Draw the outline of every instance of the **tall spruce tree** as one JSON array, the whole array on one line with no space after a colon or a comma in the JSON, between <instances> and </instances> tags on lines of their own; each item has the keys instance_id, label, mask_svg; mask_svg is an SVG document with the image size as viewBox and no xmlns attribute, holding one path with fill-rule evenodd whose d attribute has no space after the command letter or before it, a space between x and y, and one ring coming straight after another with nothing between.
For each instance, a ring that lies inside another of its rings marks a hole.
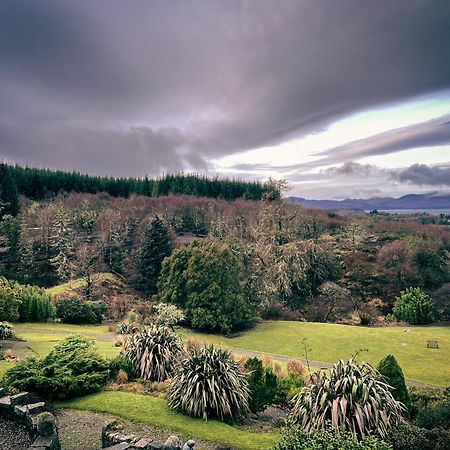
<instances>
[{"instance_id":1,"label":"tall spruce tree","mask_svg":"<svg viewBox=\"0 0 450 450\"><path fill-rule=\"evenodd\" d=\"M381 360L378 366L378 370L386 379L390 386L392 386L392 394L395 399L403 403L406 407L410 407L410 403L409 394L405 382L404 374L401 368L396 360L394 356L389 354L385 358Z\"/></svg>"},{"instance_id":2,"label":"tall spruce tree","mask_svg":"<svg viewBox=\"0 0 450 450\"><path fill-rule=\"evenodd\" d=\"M161 269L163 259L171 254L172 250L172 241L167 227L163 221L157 216L147 226L144 231L140 253L140 262L139 266L140 278L140 283L142 288L147 294L152 295L156 292L156 286Z\"/></svg>"},{"instance_id":3,"label":"tall spruce tree","mask_svg":"<svg viewBox=\"0 0 450 450\"><path fill-rule=\"evenodd\" d=\"M16 216L20 210L19 197L17 186L15 180L11 174L8 166L4 163L0 163L0 220L3 216L8 215Z\"/></svg>"}]
</instances>

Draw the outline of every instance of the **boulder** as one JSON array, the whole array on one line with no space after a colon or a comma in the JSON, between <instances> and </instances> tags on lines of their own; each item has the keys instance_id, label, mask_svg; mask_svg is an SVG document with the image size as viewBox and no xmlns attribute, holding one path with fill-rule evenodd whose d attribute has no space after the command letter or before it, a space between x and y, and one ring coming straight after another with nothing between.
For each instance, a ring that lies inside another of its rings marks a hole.
<instances>
[{"instance_id":1,"label":"boulder","mask_svg":"<svg viewBox=\"0 0 450 450\"><path fill-rule=\"evenodd\" d=\"M172 435L170 436L169 436L165 443L163 447L164 450L181 450L181 442L178 436Z\"/></svg>"},{"instance_id":2,"label":"boulder","mask_svg":"<svg viewBox=\"0 0 450 450\"><path fill-rule=\"evenodd\" d=\"M37 431L40 436L50 436L55 433L56 427L56 423L55 418L52 413L46 412L42 412L37 417Z\"/></svg>"},{"instance_id":3,"label":"boulder","mask_svg":"<svg viewBox=\"0 0 450 450\"><path fill-rule=\"evenodd\" d=\"M13 407L17 405L22 405L26 404L30 402L30 396L28 392L21 392L21 393L14 395L11 396L11 404Z\"/></svg>"}]
</instances>

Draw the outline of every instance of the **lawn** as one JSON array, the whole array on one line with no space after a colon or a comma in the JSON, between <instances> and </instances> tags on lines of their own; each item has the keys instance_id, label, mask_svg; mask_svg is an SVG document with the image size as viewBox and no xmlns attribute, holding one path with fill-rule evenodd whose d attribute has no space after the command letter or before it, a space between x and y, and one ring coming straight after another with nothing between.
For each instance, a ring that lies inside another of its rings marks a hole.
<instances>
[{"instance_id":1,"label":"lawn","mask_svg":"<svg viewBox=\"0 0 450 450\"><path fill-rule=\"evenodd\" d=\"M182 330L183 338L193 334L202 342L215 344L231 348L299 358L303 358L302 339L307 336L311 351L309 356L310 360L331 363L350 357L358 349L364 348L369 350L357 357L375 365L388 354L393 354L401 366L407 379L440 386L450 386L450 327L437 326L417 327L408 327L409 332L405 332L405 327L361 327L331 324L279 321L267 321L259 324L253 329L237 337L231 338L214 335L195 333L189 330ZM440 349L427 349L427 340L438 340Z\"/></svg>"},{"instance_id":2,"label":"lawn","mask_svg":"<svg viewBox=\"0 0 450 450\"><path fill-rule=\"evenodd\" d=\"M228 445L238 449L247 450L259 450L271 448L278 438L278 433L257 433L245 431L214 420L205 421L184 416L169 409L164 399L124 392L106 391L61 403L58 406L112 414L130 420L139 422L161 428L180 432L187 436L224 445Z\"/></svg>"}]
</instances>

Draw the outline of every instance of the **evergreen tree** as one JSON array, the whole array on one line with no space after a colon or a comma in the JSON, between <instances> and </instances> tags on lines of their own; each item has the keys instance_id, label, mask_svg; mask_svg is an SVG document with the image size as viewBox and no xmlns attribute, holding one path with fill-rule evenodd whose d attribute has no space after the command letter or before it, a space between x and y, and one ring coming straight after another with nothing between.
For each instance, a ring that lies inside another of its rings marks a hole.
<instances>
[{"instance_id":1,"label":"evergreen tree","mask_svg":"<svg viewBox=\"0 0 450 450\"><path fill-rule=\"evenodd\" d=\"M381 360L378 366L378 370L386 379L389 385L392 386L392 394L396 400L402 402L405 406L409 407L410 401L408 391L406 386L403 372L401 368L397 362L394 356L389 354L385 358Z\"/></svg>"},{"instance_id":2,"label":"evergreen tree","mask_svg":"<svg viewBox=\"0 0 450 450\"><path fill-rule=\"evenodd\" d=\"M163 259L171 254L172 250L172 243L168 228L157 215L146 227L143 234L143 239L140 251L140 261L139 268L141 285L144 291L150 295L154 294L156 290L156 285L161 269Z\"/></svg>"},{"instance_id":3,"label":"evergreen tree","mask_svg":"<svg viewBox=\"0 0 450 450\"><path fill-rule=\"evenodd\" d=\"M15 181L12 175L11 175L9 167L6 164L2 163L0 165L0 220L5 215L10 214L8 215L16 216L20 210L19 197L17 186Z\"/></svg>"},{"instance_id":4,"label":"evergreen tree","mask_svg":"<svg viewBox=\"0 0 450 450\"><path fill-rule=\"evenodd\" d=\"M53 222L51 241L51 245L54 255L50 261L54 268L60 280L64 281L70 277L71 271L71 261L74 250L74 238L68 214L63 205L58 205Z\"/></svg>"}]
</instances>

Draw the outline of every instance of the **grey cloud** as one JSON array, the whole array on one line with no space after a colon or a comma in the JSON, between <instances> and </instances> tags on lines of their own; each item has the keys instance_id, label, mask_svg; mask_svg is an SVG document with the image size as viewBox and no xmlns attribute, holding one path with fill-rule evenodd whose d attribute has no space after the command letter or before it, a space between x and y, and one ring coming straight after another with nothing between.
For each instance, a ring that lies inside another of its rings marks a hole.
<instances>
[{"instance_id":1,"label":"grey cloud","mask_svg":"<svg viewBox=\"0 0 450 450\"><path fill-rule=\"evenodd\" d=\"M450 165L438 166L431 166L424 164L416 164L399 171L396 175L396 178L401 182L406 182L421 186L425 185L430 186L450 186Z\"/></svg>"},{"instance_id":2,"label":"grey cloud","mask_svg":"<svg viewBox=\"0 0 450 450\"><path fill-rule=\"evenodd\" d=\"M450 88L450 60L447 55L450 44L450 3L439 0L410 0L406 2L386 2L381 9L377 2L356 0L276 1L163 0L124 2L120 1L54 0L27 1L3 0L0 4L0 120L9 127L20 129L19 135L0 131L0 154L41 165L53 163L80 169L92 161L91 171L140 174L144 171L184 169L189 165L204 169L210 159L265 145L271 145L301 134L320 130L335 120L356 111ZM164 128L178 130L177 140L153 138L153 132ZM89 124L86 138L79 132L66 132L69 121ZM152 130L150 144L135 131L139 126ZM346 156L329 164L336 164L353 158L351 149L340 149ZM126 162L140 156L141 164Z\"/></svg>"}]
</instances>

